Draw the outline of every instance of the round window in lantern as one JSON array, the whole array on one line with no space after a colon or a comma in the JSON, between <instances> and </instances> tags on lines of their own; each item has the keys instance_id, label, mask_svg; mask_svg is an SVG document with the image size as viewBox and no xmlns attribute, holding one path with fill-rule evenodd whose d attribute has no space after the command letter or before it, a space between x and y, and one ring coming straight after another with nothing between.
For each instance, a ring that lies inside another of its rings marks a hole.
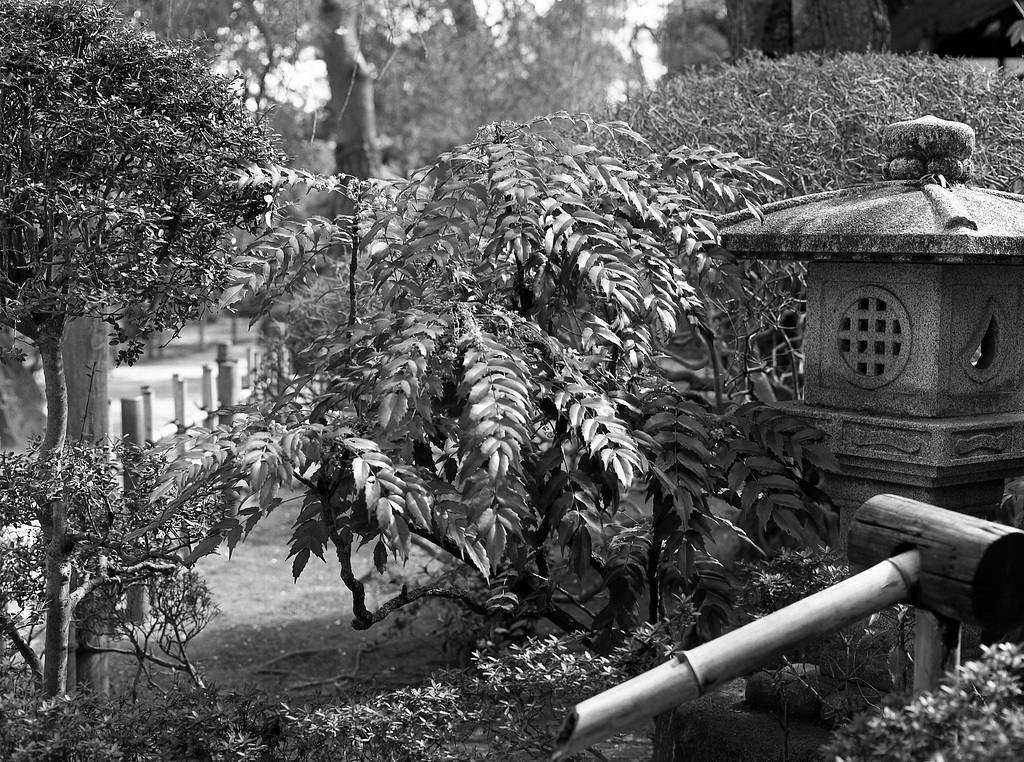
<instances>
[{"instance_id":1,"label":"round window in lantern","mask_svg":"<svg viewBox=\"0 0 1024 762\"><path fill-rule=\"evenodd\" d=\"M891 382L901 374L909 361L911 345L911 326L907 310L895 295L882 288L866 286L857 289L850 295L852 300L840 316L838 335L838 349L845 362L848 380L863 388L873 389Z\"/></svg>"}]
</instances>

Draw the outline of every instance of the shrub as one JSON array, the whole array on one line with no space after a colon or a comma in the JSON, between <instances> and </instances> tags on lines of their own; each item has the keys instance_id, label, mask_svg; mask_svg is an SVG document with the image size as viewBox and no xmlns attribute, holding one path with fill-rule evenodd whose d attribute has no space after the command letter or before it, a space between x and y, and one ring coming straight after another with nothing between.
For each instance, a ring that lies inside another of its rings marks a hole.
<instances>
[{"instance_id":1,"label":"shrub","mask_svg":"<svg viewBox=\"0 0 1024 762\"><path fill-rule=\"evenodd\" d=\"M958 670L957 679L944 682L937 690L923 694L905 705L885 707L879 715L862 715L837 732L825 750L825 758L839 762L916 762L924 760L955 762L1016 762L1024 757L1024 688L1021 681L1024 674L1024 656L1017 645L1001 644L984 651L981 660L966 663Z\"/></svg>"},{"instance_id":2,"label":"shrub","mask_svg":"<svg viewBox=\"0 0 1024 762\"><path fill-rule=\"evenodd\" d=\"M181 556L187 554L196 538L203 536L226 510L222 494L196 493L172 515L165 514L169 499L150 496L156 479L166 465L165 460L130 445L102 446L75 443L64 446L61 479L55 479L38 461L35 447L24 453L0 452L0 636L14 645L24 659L38 671L40 661L30 645L34 631L46 620L44 569L46 565L46 549L36 511L41 501L60 502L66 510L68 532L76 539L67 559L79 580L74 608L79 629L100 633L109 629L122 642L112 648L130 653L199 678L185 651L186 645L212 617L214 608L198 575L184 569ZM126 588L146 586L153 601L151 616L143 624L133 623L124 605Z\"/></svg>"},{"instance_id":3,"label":"shrub","mask_svg":"<svg viewBox=\"0 0 1024 762\"><path fill-rule=\"evenodd\" d=\"M761 164L712 150L680 151L636 161L625 161L565 137L567 121L643 143L626 127L564 117L489 126L478 138L389 190L360 220L359 254L366 257L377 294L376 309L338 318L307 349L304 374L275 407L247 421L248 432L216 432L216 444L199 438L185 458L228 487L244 480L251 496L239 510L234 539L276 508L275 489L297 476L308 489L290 545L295 574L333 545L353 597L354 624L363 629L427 595L459 600L478 613L546 617L564 631L590 630L608 636L666 616L676 600L692 596L700 612L702 632L712 633L730 618L730 587L704 546L716 526L733 526L711 512L708 495L719 495L758 522L798 535L825 529L820 494L807 475L833 463L815 431L777 411L725 399L717 409L669 383L658 361L667 339L681 329L708 343L718 341L712 324L723 300L738 304L760 284L755 275L715 259L713 211L755 205L759 188L776 177ZM485 588L423 586L404 590L372 612L349 560L355 547L368 545L378 572L406 559L414 537L444 551L487 583ZM561 601L595 581L606 593L583 606ZM196 476L182 468L168 479Z\"/></svg>"},{"instance_id":4,"label":"shrub","mask_svg":"<svg viewBox=\"0 0 1024 762\"><path fill-rule=\"evenodd\" d=\"M871 53L835 55L794 55L775 60L754 56L729 66L693 71L664 80L653 90L634 93L613 111L610 118L626 120L649 140L654 150L663 153L683 145L717 145L752 156L781 171L790 183L787 195L802 194L880 180L877 151L881 129L891 122L929 114L967 123L976 130L975 182L1009 192L1018 190L1024 176L1024 83L1001 70L992 72L962 59Z\"/></svg>"}]
</instances>

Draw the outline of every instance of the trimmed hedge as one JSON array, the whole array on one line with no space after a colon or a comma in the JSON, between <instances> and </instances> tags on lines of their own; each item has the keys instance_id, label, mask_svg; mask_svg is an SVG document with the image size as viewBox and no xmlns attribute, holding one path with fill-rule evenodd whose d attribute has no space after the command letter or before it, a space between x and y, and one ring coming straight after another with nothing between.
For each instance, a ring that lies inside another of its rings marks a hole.
<instances>
[{"instance_id":1,"label":"trimmed hedge","mask_svg":"<svg viewBox=\"0 0 1024 762\"><path fill-rule=\"evenodd\" d=\"M921 55L870 54L796 55L774 60L755 56L732 65L692 72L664 80L652 91L635 93L605 116L625 121L649 141L656 152L664 154L680 145L710 145L756 158L784 173L792 185L785 194L796 195L880 180L878 145L881 130L891 122L929 114L970 124L977 133L974 184L1019 192L1024 183L1024 83L1002 71L988 71L969 61Z\"/></svg>"}]
</instances>

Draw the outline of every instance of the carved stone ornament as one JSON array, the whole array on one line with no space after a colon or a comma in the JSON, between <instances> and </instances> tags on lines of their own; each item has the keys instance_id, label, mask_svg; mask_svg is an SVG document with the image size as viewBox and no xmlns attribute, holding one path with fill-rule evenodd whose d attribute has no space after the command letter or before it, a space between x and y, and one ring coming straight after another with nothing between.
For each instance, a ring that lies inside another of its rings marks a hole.
<instances>
[{"instance_id":1,"label":"carved stone ornament","mask_svg":"<svg viewBox=\"0 0 1024 762\"><path fill-rule=\"evenodd\" d=\"M863 286L854 290L849 297L850 301L840 320L836 347L845 362L850 382L867 389L878 388L896 379L905 369L911 353L911 323L907 310L897 297L888 290L873 286Z\"/></svg>"}]
</instances>

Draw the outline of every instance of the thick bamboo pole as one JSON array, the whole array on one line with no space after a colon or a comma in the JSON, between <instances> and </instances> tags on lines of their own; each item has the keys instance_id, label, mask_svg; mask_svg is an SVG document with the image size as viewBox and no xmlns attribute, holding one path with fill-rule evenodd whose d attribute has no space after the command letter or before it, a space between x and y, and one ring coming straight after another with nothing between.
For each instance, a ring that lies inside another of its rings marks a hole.
<instances>
[{"instance_id":1,"label":"thick bamboo pole","mask_svg":"<svg viewBox=\"0 0 1024 762\"><path fill-rule=\"evenodd\" d=\"M908 599L920 575L920 557L918 551L910 550L886 560L836 585L682 654L664 664L578 704L569 715L557 740L554 760L562 759L613 735L636 727L638 722L669 710L777 658L797 646L854 623L881 609Z\"/></svg>"}]
</instances>

